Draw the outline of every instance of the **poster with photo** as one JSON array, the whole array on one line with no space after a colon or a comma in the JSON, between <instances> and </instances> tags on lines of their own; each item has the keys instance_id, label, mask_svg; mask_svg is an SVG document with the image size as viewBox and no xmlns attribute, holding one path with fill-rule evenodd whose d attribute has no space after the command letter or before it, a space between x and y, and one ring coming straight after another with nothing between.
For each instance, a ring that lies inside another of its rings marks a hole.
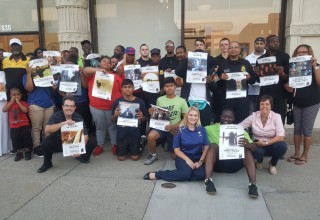
<instances>
[{"instance_id":1,"label":"poster with photo","mask_svg":"<svg viewBox=\"0 0 320 220\"><path fill-rule=\"evenodd\" d=\"M244 130L242 126L241 125L229 124L221 124L220 126L219 147L219 158L220 160L233 159L243 159L245 156L244 152L244 148L238 146L239 139L244 137Z\"/></svg>"},{"instance_id":2,"label":"poster with photo","mask_svg":"<svg viewBox=\"0 0 320 220\"><path fill-rule=\"evenodd\" d=\"M207 58L208 54L203 52L190 52L189 50L188 55L187 75L186 82L191 83L206 83L207 69Z\"/></svg>"},{"instance_id":3,"label":"poster with photo","mask_svg":"<svg viewBox=\"0 0 320 220\"><path fill-rule=\"evenodd\" d=\"M37 59L29 61L29 64L28 64L31 69L31 75L34 83L36 87L51 87L54 83L54 78L50 68L48 62L46 58L41 58L43 59Z\"/></svg>"},{"instance_id":4,"label":"poster with photo","mask_svg":"<svg viewBox=\"0 0 320 220\"><path fill-rule=\"evenodd\" d=\"M47 59L50 66L53 65L60 65L61 61L61 53L58 51L43 51L43 57Z\"/></svg>"},{"instance_id":5,"label":"poster with photo","mask_svg":"<svg viewBox=\"0 0 320 220\"><path fill-rule=\"evenodd\" d=\"M0 71L0 101L5 101L7 100L6 89L6 84L5 75L4 71Z\"/></svg>"},{"instance_id":6,"label":"poster with photo","mask_svg":"<svg viewBox=\"0 0 320 220\"><path fill-rule=\"evenodd\" d=\"M84 133L83 126L83 122L77 122L71 125L66 124L61 127L61 135L63 151L63 156L70 156L80 154L84 154L86 153L85 144Z\"/></svg>"},{"instance_id":7,"label":"poster with photo","mask_svg":"<svg viewBox=\"0 0 320 220\"><path fill-rule=\"evenodd\" d=\"M145 67L141 67L141 71L142 85L143 90L147 92L153 93L157 93L160 91L159 72L158 66L147 66Z\"/></svg>"},{"instance_id":8,"label":"poster with photo","mask_svg":"<svg viewBox=\"0 0 320 220\"><path fill-rule=\"evenodd\" d=\"M62 64L61 67L60 79L59 90L63 92L70 93L76 93L80 86L81 89L81 85L79 85L79 81L81 83L80 73L79 70L79 66L74 64ZM81 96L81 92L80 90L80 94Z\"/></svg>"},{"instance_id":9,"label":"poster with photo","mask_svg":"<svg viewBox=\"0 0 320 220\"><path fill-rule=\"evenodd\" d=\"M257 58L259 72L260 78L260 86L266 86L276 84L279 82L279 75L277 74L276 63L276 57L274 56L270 56L272 57L266 57L258 59Z\"/></svg>"},{"instance_id":10,"label":"poster with photo","mask_svg":"<svg viewBox=\"0 0 320 220\"><path fill-rule=\"evenodd\" d=\"M247 95L247 86L246 75L248 75L248 73L244 72L236 72L232 73L226 73L228 77L228 80L226 80L226 99L239 98L246 97Z\"/></svg>"},{"instance_id":11,"label":"poster with photo","mask_svg":"<svg viewBox=\"0 0 320 220\"><path fill-rule=\"evenodd\" d=\"M58 83L60 80L61 70L61 66L50 66L50 69L54 79L54 84L58 84Z\"/></svg>"},{"instance_id":12,"label":"poster with photo","mask_svg":"<svg viewBox=\"0 0 320 220\"><path fill-rule=\"evenodd\" d=\"M138 127L138 120L136 117L137 112L139 112L139 107L140 107L139 103L121 102L119 102L120 114L118 117L117 124L117 125L131 127Z\"/></svg>"},{"instance_id":13,"label":"poster with photo","mask_svg":"<svg viewBox=\"0 0 320 220\"><path fill-rule=\"evenodd\" d=\"M100 55L96 53L91 53L93 54L89 54L84 61L84 66L87 67L92 67L99 68L100 66L100 62L101 58L100 60L101 56Z\"/></svg>"},{"instance_id":14,"label":"poster with photo","mask_svg":"<svg viewBox=\"0 0 320 220\"><path fill-rule=\"evenodd\" d=\"M134 90L138 90L138 89L142 88L142 81L141 74L140 65L125 65L124 68L125 78L127 79L131 79L133 82L134 86Z\"/></svg>"},{"instance_id":15,"label":"poster with photo","mask_svg":"<svg viewBox=\"0 0 320 220\"><path fill-rule=\"evenodd\" d=\"M164 71L164 78L171 77L173 77L175 81L177 86L175 92L176 95L179 96L181 95L181 91L183 84L183 78L180 77L176 75L175 70L173 70L170 72Z\"/></svg>"},{"instance_id":16,"label":"poster with photo","mask_svg":"<svg viewBox=\"0 0 320 220\"><path fill-rule=\"evenodd\" d=\"M154 109L154 111L152 115L150 115L150 122L149 126L150 128L154 128L160 130L166 131L165 128L166 125L170 125L170 111L166 109L153 105L150 106Z\"/></svg>"},{"instance_id":17,"label":"poster with photo","mask_svg":"<svg viewBox=\"0 0 320 220\"><path fill-rule=\"evenodd\" d=\"M100 71L96 71L94 80L92 92L92 96L103 99L107 100L111 100L112 93L114 81L114 75L112 74L105 73Z\"/></svg>"},{"instance_id":18,"label":"poster with photo","mask_svg":"<svg viewBox=\"0 0 320 220\"><path fill-rule=\"evenodd\" d=\"M292 58L290 58L289 63L289 86L293 88L301 88L306 87L311 85L312 81L312 68L311 57L313 56L308 55L306 56L300 56Z\"/></svg>"}]
</instances>

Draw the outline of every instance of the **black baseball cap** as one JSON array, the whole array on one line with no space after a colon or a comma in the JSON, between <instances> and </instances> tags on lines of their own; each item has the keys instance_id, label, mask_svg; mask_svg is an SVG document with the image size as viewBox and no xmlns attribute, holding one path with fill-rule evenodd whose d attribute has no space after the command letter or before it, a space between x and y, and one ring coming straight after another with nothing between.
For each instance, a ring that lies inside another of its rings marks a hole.
<instances>
[{"instance_id":1,"label":"black baseball cap","mask_svg":"<svg viewBox=\"0 0 320 220\"><path fill-rule=\"evenodd\" d=\"M254 42L254 43L258 41L260 41L264 43L266 43L266 41L264 37L257 37Z\"/></svg>"},{"instance_id":2,"label":"black baseball cap","mask_svg":"<svg viewBox=\"0 0 320 220\"><path fill-rule=\"evenodd\" d=\"M156 48L154 48L150 51L151 55L156 54L160 55L161 52L160 49Z\"/></svg>"}]
</instances>

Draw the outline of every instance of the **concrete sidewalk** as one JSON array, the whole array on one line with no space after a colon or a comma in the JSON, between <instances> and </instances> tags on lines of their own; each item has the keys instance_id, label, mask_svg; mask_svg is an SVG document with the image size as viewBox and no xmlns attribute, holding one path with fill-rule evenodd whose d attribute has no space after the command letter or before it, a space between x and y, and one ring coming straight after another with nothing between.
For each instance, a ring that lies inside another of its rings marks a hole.
<instances>
[{"instance_id":1,"label":"concrete sidewalk","mask_svg":"<svg viewBox=\"0 0 320 220\"><path fill-rule=\"evenodd\" d=\"M320 219L320 177L319 173L320 161L320 146L313 146L310 153L309 162L303 166L298 166L286 161L280 161L278 165L278 172L277 176L271 176L266 169L257 172L258 187L261 191L257 200L250 199L247 194L248 181L244 169L235 174L214 174L214 179L218 192L217 196L206 195L202 182L178 183L176 189L165 189L160 186L161 181L146 181L141 178L146 172L163 169L168 160L167 166L172 168L173 164L168 154L159 149L159 161L147 167L143 163L147 153L138 161L127 160L122 162L118 161L111 153L109 145L105 151L100 157L92 157L90 164L81 164L73 158L68 157L64 158L61 153L54 155L53 163L54 167L42 174L35 173L44 160L38 157L28 161L13 162L13 156L0 156L0 219L36 219L60 219L174 219L228 219L236 217L236 219L256 219L256 215L261 219ZM291 155L294 147L290 146L287 155ZM268 158L263 162L267 168ZM155 208L163 211L155 213ZM183 202L179 202L182 198Z\"/></svg>"}]
</instances>

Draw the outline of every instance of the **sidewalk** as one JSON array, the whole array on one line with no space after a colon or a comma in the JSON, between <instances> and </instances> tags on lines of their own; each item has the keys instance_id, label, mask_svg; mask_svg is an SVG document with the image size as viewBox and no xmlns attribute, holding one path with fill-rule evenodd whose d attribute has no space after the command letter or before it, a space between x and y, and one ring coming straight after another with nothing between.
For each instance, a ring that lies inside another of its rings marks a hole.
<instances>
[{"instance_id":1,"label":"sidewalk","mask_svg":"<svg viewBox=\"0 0 320 220\"><path fill-rule=\"evenodd\" d=\"M167 189L161 187L161 181L146 181L141 178L147 172L161 169L165 166L172 167L173 163L168 154L159 148L159 161L149 166L143 165L143 160L147 155L147 151L139 161L127 160L120 163L111 153L109 145L100 157L92 157L90 164L81 164L73 158L68 157L63 158L61 153L54 155L53 162L54 167L41 175L35 171L41 166L43 159L35 157L29 161L13 162L13 156L0 156L0 219L36 219L60 219L147 219L228 219L236 217L238 219L256 219L256 215L261 215L258 219L319 219L320 215L320 176L319 172L320 162L320 147L315 145L311 149L309 161L305 166L298 166L286 161L280 161L278 165L278 172L277 176L271 176L266 169L257 172L257 176L259 191L259 199L253 200L247 196L247 178L244 169L236 174L214 174L214 179L218 192L216 196L206 195L202 182L175 183L177 188ZM287 157L293 153L293 146L289 146ZM268 157L264 162L266 167L268 161Z\"/></svg>"}]
</instances>

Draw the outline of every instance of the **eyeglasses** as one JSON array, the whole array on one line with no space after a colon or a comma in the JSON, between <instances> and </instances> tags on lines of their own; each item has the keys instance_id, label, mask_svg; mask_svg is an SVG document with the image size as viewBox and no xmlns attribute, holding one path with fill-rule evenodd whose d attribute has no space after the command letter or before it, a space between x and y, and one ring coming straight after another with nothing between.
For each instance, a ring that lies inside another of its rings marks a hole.
<instances>
[{"instance_id":1,"label":"eyeglasses","mask_svg":"<svg viewBox=\"0 0 320 220\"><path fill-rule=\"evenodd\" d=\"M75 105L63 105L63 107L68 108L75 108Z\"/></svg>"}]
</instances>

